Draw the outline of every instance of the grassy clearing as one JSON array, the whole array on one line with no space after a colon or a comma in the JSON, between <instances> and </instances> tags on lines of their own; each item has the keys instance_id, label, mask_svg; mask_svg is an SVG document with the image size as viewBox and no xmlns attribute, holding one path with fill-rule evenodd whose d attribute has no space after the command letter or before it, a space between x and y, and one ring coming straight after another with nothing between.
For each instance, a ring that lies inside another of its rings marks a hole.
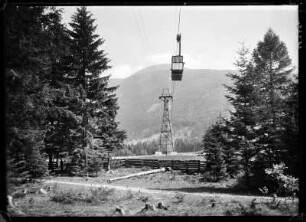
<instances>
[{"instance_id":1,"label":"grassy clearing","mask_svg":"<svg viewBox=\"0 0 306 222\"><path fill-rule=\"evenodd\" d=\"M44 185L45 190L49 190L47 196L38 193L28 194L15 200L16 205L29 216L121 216L122 214L130 216L214 216L263 215L284 215L288 216L297 215L298 211L298 201L287 200L276 198L262 198L246 197L242 198L236 194L242 194L232 188L235 184L235 180L230 180L217 183L213 183L201 182L202 176L198 174L188 175L177 171L173 171L132 178L114 182L112 185L124 186L169 191L173 191L172 194L168 193L162 193L158 194L100 188L94 188L62 184L49 184ZM99 177L87 179L80 177L59 177L54 179L64 181L90 183L106 184L107 179L147 170L146 168L141 169L131 168L124 168L119 170L115 170L110 173L101 172ZM195 193L210 193L210 195L204 197ZM164 207L158 208L159 202Z\"/></svg>"},{"instance_id":2,"label":"grassy clearing","mask_svg":"<svg viewBox=\"0 0 306 222\"><path fill-rule=\"evenodd\" d=\"M251 215L261 215L278 216L282 215L291 216L297 214L297 201L288 200L272 199L261 200L256 198L240 199L233 196L223 197L217 196L209 196L205 197L178 192L174 195L164 194L158 195L139 192L126 191L116 190L117 191L101 188L90 188L61 184L49 186L49 195L45 196L41 194L30 194L15 200L17 206L29 216L122 216L122 211L124 216L228 216ZM146 209L146 204L151 207ZM160 205L164 207L157 207Z\"/></svg>"},{"instance_id":3,"label":"grassy clearing","mask_svg":"<svg viewBox=\"0 0 306 222\"><path fill-rule=\"evenodd\" d=\"M105 189L100 187L95 189L93 188L86 192L77 190L78 191L72 190L64 191L60 190L57 188L57 184L54 185L52 189L52 193L50 195L50 200L56 202L65 204L69 204L79 202L91 203L98 204L103 202L107 202L114 191L114 189Z\"/></svg>"},{"instance_id":4,"label":"grassy clearing","mask_svg":"<svg viewBox=\"0 0 306 222\"><path fill-rule=\"evenodd\" d=\"M258 193L251 193L237 188L236 185L237 181L233 179L226 180L215 183L216 182L204 182L202 175L197 173L193 174L186 174L180 171L170 171L162 173L152 174L120 180L110 183L113 185L144 188L149 189L153 189L178 192L195 193L200 193L205 192L221 194L244 195L262 195L258 190ZM58 177L61 181L72 182L86 182L102 184L106 184L108 179L119 177L144 171L150 170L150 168L143 168L124 168L112 170L112 172L108 173L104 171L100 173L98 177L94 177L88 179L84 177Z\"/></svg>"}]
</instances>

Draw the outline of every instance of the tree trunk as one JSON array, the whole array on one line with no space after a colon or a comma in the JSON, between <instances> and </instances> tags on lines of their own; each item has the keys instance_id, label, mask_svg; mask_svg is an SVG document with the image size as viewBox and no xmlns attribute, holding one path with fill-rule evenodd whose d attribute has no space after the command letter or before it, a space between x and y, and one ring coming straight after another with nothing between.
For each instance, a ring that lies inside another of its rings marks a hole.
<instances>
[{"instance_id":1,"label":"tree trunk","mask_svg":"<svg viewBox=\"0 0 306 222\"><path fill-rule=\"evenodd\" d=\"M60 165L61 172L63 172L63 160L61 158Z\"/></svg>"},{"instance_id":2,"label":"tree trunk","mask_svg":"<svg viewBox=\"0 0 306 222\"><path fill-rule=\"evenodd\" d=\"M249 170L248 166L246 166L245 171L245 176L246 180L245 181L247 186L251 185L250 184L250 181Z\"/></svg>"},{"instance_id":3,"label":"tree trunk","mask_svg":"<svg viewBox=\"0 0 306 222\"><path fill-rule=\"evenodd\" d=\"M49 161L48 166L49 170L53 171L51 170L53 170L53 163L52 165L53 160L52 156L52 152L50 152L48 153Z\"/></svg>"},{"instance_id":4,"label":"tree trunk","mask_svg":"<svg viewBox=\"0 0 306 222\"><path fill-rule=\"evenodd\" d=\"M58 169L59 163L59 157L57 152L56 159L56 166Z\"/></svg>"},{"instance_id":5,"label":"tree trunk","mask_svg":"<svg viewBox=\"0 0 306 222\"><path fill-rule=\"evenodd\" d=\"M111 159L111 157L108 157L107 160L107 171L110 171L111 169L110 163Z\"/></svg>"}]
</instances>

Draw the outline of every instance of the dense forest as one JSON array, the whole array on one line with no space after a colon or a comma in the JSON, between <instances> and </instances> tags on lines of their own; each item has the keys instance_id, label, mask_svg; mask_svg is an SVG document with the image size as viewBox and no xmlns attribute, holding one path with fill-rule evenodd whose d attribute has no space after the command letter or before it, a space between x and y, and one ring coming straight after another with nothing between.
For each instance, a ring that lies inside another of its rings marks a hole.
<instances>
[{"instance_id":1,"label":"dense forest","mask_svg":"<svg viewBox=\"0 0 306 222\"><path fill-rule=\"evenodd\" d=\"M240 177L241 185L253 189L264 188L270 192L285 193L294 193L298 188L298 178L300 174L300 168L298 162L299 145L298 140L298 81L297 76L293 74L294 70L285 45L273 31L269 29L252 53L243 44L238 52L238 58L235 64L240 73L227 75L233 82L233 86L225 86L229 93L227 97L235 109L228 118L219 118L203 137L204 152L207 160L207 170L206 179L217 181L227 177Z\"/></svg>"},{"instance_id":2,"label":"dense forest","mask_svg":"<svg viewBox=\"0 0 306 222\"><path fill-rule=\"evenodd\" d=\"M9 183L16 185L47 174L52 169L53 165L61 159L65 161L65 170L72 175L78 175L98 170L101 166L103 158L107 158L114 148L119 149L126 137L125 132L118 129L118 123L115 119L118 108L115 91L118 87L109 87L108 83L110 76L103 73L111 68L106 53L100 49L105 40L95 33L97 26L93 17L86 7L79 7L72 17L69 30L62 22L62 10L54 7L24 6L7 5L4 15L5 27L4 33L5 37L6 73L6 139Z\"/></svg>"}]
</instances>

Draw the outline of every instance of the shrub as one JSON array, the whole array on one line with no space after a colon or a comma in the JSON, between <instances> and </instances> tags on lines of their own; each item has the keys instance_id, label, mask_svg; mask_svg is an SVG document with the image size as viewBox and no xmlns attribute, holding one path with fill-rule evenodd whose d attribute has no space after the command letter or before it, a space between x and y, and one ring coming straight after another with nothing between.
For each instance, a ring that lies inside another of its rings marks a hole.
<instances>
[{"instance_id":1,"label":"shrub","mask_svg":"<svg viewBox=\"0 0 306 222\"><path fill-rule=\"evenodd\" d=\"M173 203L182 203L184 201L185 197L185 195L184 194L176 193L175 197L176 199L177 200Z\"/></svg>"},{"instance_id":2,"label":"shrub","mask_svg":"<svg viewBox=\"0 0 306 222\"><path fill-rule=\"evenodd\" d=\"M128 199L133 199L135 197L132 191L130 190L128 190L127 195L126 193L125 199L130 200Z\"/></svg>"},{"instance_id":3,"label":"shrub","mask_svg":"<svg viewBox=\"0 0 306 222\"><path fill-rule=\"evenodd\" d=\"M61 191L58 191L57 186L54 186L53 190L53 194L50 195L51 200L57 202L63 203L66 204L70 204L76 202L98 203L104 202L109 200L109 197L113 194L114 190L115 189L108 189L101 187L95 189L91 189L90 192L81 192L69 191L65 192Z\"/></svg>"},{"instance_id":4,"label":"shrub","mask_svg":"<svg viewBox=\"0 0 306 222\"><path fill-rule=\"evenodd\" d=\"M96 188L98 189L91 189L91 195L88 196L87 202L94 203L92 202L97 203L108 201L110 196L114 193L114 189L109 189L101 187Z\"/></svg>"},{"instance_id":5,"label":"shrub","mask_svg":"<svg viewBox=\"0 0 306 222\"><path fill-rule=\"evenodd\" d=\"M210 171L203 173L203 178L200 180L203 182L218 182L225 178L226 177L220 177Z\"/></svg>"},{"instance_id":6,"label":"shrub","mask_svg":"<svg viewBox=\"0 0 306 222\"><path fill-rule=\"evenodd\" d=\"M67 169L70 175L75 176L80 176L84 175L85 171L85 153L83 149L81 148L78 148L74 149L71 155L70 160L67 166Z\"/></svg>"},{"instance_id":7,"label":"shrub","mask_svg":"<svg viewBox=\"0 0 306 222\"><path fill-rule=\"evenodd\" d=\"M75 176L84 176L88 173L92 175L96 172L96 177L100 170L103 166L103 158L105 158L105 154L91 148L86 150L86 152L83 148L77 147L79 148L74 149L72 153L68 164L67 165L67 169L70 175ZM85 161L87 156L87 166Z\"/></svg>"},{"instance_id":8,"label":"shrub","mask_svg":"<svg viewBox=\"0 0 306 222\"><path fill-rule=\"evenodd\" d=\"M23 160L19 161L14 158L9 160L8 161L8 193L11 194L15 192L21 191L26 185L29 180L30 180L30 176L29 171L26 170L26 161Z\"/></svg>"},{"instance_id":9,"label":"shrub","mask_svg":"<svg viewBox=\"0 0 306 222\"><path fill-rule=\"evenodd\" d=\"M75 196L79 195L70 191L68 192L55 192L54 194L50 195L51 201L67 204L70 204L77 200L77 197Z\"/></svg>"},{"instance_id":10,"label":"shrub","mask_svg":"<svg viewBox=\"0 0 306 222\"><path fill-rule=\"evenodd\" d=\"M292 176L284 174L284 170L287 169L287 168L284 163L279 163L281 164L274 164L272 168L268 168L264 170L267 176L267 179L271 181L271 184L269 184L269 190L278 194L293 196L295 196L299 191L298 180L299 179Z\"/></svg>"},{"instance_id":11,"label":"shrub","mask_svg":"<svg viewBox=\"0 0 306 222\"><path fill-rule=\"evenodd\" d=\"M143 202L147 202L149 199L149 197L145 195L140 195L142 196L139 196L138 200L139 200Z\"/></svg>"}]
</instances>

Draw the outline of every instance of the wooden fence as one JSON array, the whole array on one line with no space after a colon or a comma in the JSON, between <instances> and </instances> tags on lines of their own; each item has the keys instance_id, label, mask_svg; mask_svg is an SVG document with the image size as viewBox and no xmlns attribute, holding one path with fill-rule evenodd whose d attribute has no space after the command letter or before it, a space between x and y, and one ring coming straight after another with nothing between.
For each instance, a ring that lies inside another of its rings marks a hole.
<instances>
[{"instance_id":1,"label":"wooden fence","mask_svg":"<svg viewBox=\"0 0 306 222\"><path fill-rule=\"evenodd\" d=\"M169 160L147 159L112 159L110 165L111 163L111 168L130 167L140 168L145 167L149 167L154 169L162 167L170 167L174 170L180 170L188 172L202 172L204 171L206 166L205 161L197 160L188 160L184 161L180 160Z\"/></svg>"}]
</instances>

